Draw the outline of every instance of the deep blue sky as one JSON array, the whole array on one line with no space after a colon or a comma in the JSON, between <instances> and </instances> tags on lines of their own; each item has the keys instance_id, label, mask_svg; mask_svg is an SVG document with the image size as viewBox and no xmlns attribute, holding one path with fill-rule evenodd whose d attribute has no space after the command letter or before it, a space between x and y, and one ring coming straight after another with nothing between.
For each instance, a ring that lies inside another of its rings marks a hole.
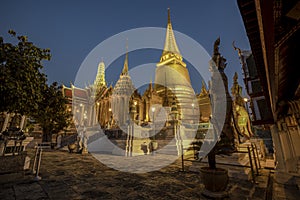
<instances>
[{"instance_id":1,"label":"deep blue sky","mask_svg":"<svg viewBox=\"0 0 300 200\"><path fill-rule=\"evenodd\" d=\"M201 44L211 56L214 40L220 35L221 39L220 53L227 59L228 64L225 71L231 84L233 75L235 71L241 74L241 68L237 53L232 47L232 41L235 40L236 45L242 49L250 49L249 44L241 17L235 0L221 1L213 0L201 1L197 0L191 1L164 1L160 0L144 1L138 0L124 1L120 0L100 1L80 1L76 0L64 1L37 1L29 0L25 1L7 0L1 2L0 23L0 35L7 37L7 30L11 29L15 30L18 34L27 35L34 44L42 48L50 48L52 56L51 61L44 63L45 67L44 72L48 75L48 79L50 83L54 81L68 85L74 81L77 72L82 62L92 49L101 42L109 37L129 29L144 27L166 27L167 19L167 8L171 8L171 14L173 29L183 33L189 36ZM129 67L151 62L157 63L162 52L147 50L147 51L137 52L129 54ZM120 73L123 66L123 57L121 57L111 64L115 65L107 71L107 83L115 83ZM193 72L190 73L197 92L201 85L194 77ZM240 83L242 83L242 79L240 75ZM124 49L126 44L124 40ZM99 58L103 57L99 54Z\"/></svg>"}]
</instances>

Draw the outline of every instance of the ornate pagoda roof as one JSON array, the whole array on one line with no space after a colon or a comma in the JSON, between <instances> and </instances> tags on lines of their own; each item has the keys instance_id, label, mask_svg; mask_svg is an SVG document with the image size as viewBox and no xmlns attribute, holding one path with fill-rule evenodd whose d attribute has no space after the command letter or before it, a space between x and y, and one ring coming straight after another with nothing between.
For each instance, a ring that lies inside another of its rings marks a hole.
<instances>
[{"instance_id":1,"label":"ornate pagoda roof","mask_svg":"<svg viewBox=\"0 0 300 200\"><path fill-rule=\"evenodd\" d=\"M131 96L131 95L135 90L135 89L132 82L130 75L129 77L128 68L128 50L126 53L123 69L119 79L116 84L114 88L114 95L127 96Z\"/></svg>"}]
</instances>

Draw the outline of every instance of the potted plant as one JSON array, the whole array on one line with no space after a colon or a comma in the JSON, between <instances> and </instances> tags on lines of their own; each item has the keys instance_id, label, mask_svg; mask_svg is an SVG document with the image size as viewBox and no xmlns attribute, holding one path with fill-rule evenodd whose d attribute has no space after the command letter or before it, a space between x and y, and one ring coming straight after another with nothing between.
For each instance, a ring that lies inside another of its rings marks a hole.
<instances>
[{"instance_id":1,"label":"potted plant","mask_svg":"<svg viewBox=\"0 0 300 200\"><path fill-rule=\"evenodd\" d=\"M212 113L210 121L213 128L211 133L214 137L214 142L208 141L203 141L210 145L214 145L213 147L207 155L208 161L208 167L201 167L200 172L201 178L205 187L203 194L210 197L219 198L223 197L227 195L226 190L228 182L228 170L221 168L216 167L216 155L224 154L229 155L235 151L234 142L234 134L233 127L231 123L232 111L232 100L230 94L229 96L227 78L224 72L226 65L226 59L222 57L219 51L220 37L214 42L214 53L212 59L210 63L210 70L212 74L210 84L210 96L212 104Z\"/></svg>"},{"instance_id":2,"label":"potted plant","mask_svg":"<svg viewBox=\"0 0 300 200\"><path fill-rule=\"evenodd\" d=\"M225 191L227 187L228 183L228 173L227 169L217 167L216 164L216 155L230 155L234 150L234 146L230 139L226 137L225 132L222 131L220 136L218 140L215 145L208 154L207 156L208 160L208 166L206 167L202 167L200 170L200 175L202 180L205 187L205 189L203 193L204 195L217 198L218 197L223 197L227 195ZM218 128L214 127L214 132L218 132ZM213 126L218 126L215 124L213 124Z\"/></svg>"}]
</instances>

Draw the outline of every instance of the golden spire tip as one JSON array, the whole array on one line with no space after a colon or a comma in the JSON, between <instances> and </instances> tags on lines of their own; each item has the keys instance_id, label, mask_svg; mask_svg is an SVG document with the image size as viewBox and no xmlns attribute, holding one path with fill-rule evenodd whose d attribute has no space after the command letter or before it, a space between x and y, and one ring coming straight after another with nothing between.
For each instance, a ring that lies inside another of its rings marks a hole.
<instances>
[{"instance_id":1,"label":"golden spire tip","mask_svg":"<svg viewBox=\"0 0 300 200\"><path fill-rule=\"evenodd\" d=\"M124 65L122 73L123 75L128 73L128 38L126 38L126 53L125 58Z\"/></svg>"},{"instance_id":2,"label":"golden spire tip","mask_svg":"<svg viewBox=\"0 0 300 200\"><path fill-rule=\"evenodd\" d=\"M168 23L171 23L170 12L170 8L168 8Z\"/></svg>"}]
</instances>

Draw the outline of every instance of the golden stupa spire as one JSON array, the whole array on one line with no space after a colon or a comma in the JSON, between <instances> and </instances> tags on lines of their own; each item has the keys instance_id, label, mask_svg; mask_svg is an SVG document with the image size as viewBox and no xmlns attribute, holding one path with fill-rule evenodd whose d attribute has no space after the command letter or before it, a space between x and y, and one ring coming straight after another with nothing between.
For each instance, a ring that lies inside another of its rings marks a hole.
<instances>
[{"instance_id":1,"label":"golden stupa spire","mask_svg":"<svg viewBox=\"0 0 300 200\"><path fill-rule=\"evenodd\" d=\"M170 12L170 8L168 8L168 24L171 24Z\"/></svg>"},{"instance_id":2,"label":"golden stupa spire","mask_svg":"<svg viewBox=\"0 0 300 200\"><path fill-rule=\"evenodd\" d=\"M128 40L127 38L126 49L126 54L123 68L122 75L127 75L128 73Z\"/></svg>"},{"instance_id":3,"label":"golden stupa spire","mask_svg":"<svg viewBox=\"0 0 300 200\"><path fill-rule=\"evenodd\" d=\"M172 27L170 14L170 10L168 7L168 21L166 30L166 34L164 48L160 61L157 65L158 66L164 65L175 62L185 67L187 65L181 60L183 60L178 47L176 41Z\"/></svg>"},{"instance_id":4,"label":"golden stupa spire","mask_svg":"<svg viewBox=\"0 0 300 200\"><path fill-rule=\"evenodd\" d=\"M101 62L98 65L98 69L95 81L94 82L95 87L99 89L102 86L106 86L105 75L105 65L103 59L104 58L101 58Z\"/></svg>"},{"instance_id":5,"label":"golden stupa spire","mask_svg":"<svg viewBox=\"0 0 300 200\"><path fill-rule=\"evenodd\" d=\"M234 83L238 83L238 75L236 71L233 78L234 82Z\"/></svg>"}]
</instances>

